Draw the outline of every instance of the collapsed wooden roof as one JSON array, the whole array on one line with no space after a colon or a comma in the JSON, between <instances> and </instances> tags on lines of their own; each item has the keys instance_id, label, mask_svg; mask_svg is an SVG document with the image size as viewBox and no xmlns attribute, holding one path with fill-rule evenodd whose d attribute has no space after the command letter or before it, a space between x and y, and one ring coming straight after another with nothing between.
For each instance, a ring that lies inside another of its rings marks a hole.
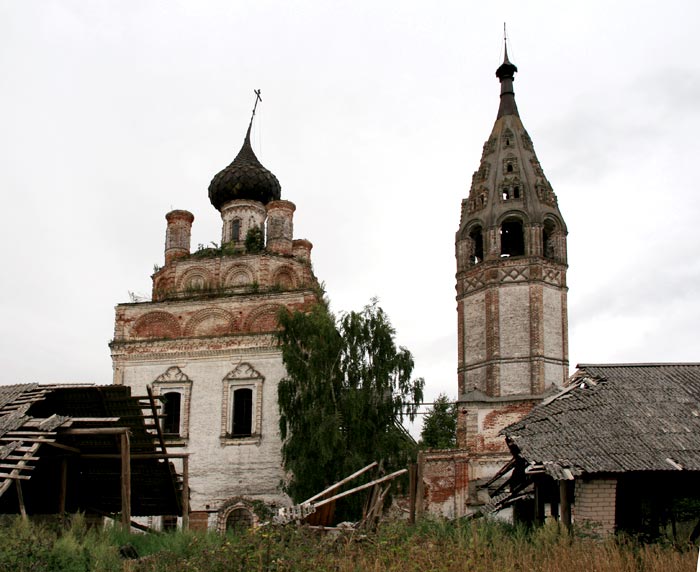
<instances>
[{"instance_id":1,"label":"collapsed wooden roof","mask_svg":"<svg viewBox=\"0 0 700 572\"><path fill-rule=\"evenodd\" d=\"M587 473L642 471L700 471L700 364L640 364L594 365L580 365L565 390L535 408L526 417L502 431L515 456L529 465L525 472L544 472L559 480Z\"/></svg>"},{"instance_id":2,"label":"collapsed wooden roof","mask_svg":"<svg viewBox=\"0 0 700 572\"><path fill-rule=\"evenodd\" d=\"M131 396L129 388L124 386L66 385L25 385L0 386L0 513L18 513L21 505L28 514L85 511L112 514L122 512L122 435L128 435L130 485L131 489L131 515L181 515L180 496L181 486L161 444L155 443L138 399Z\"/></svg>"}]
</instances>

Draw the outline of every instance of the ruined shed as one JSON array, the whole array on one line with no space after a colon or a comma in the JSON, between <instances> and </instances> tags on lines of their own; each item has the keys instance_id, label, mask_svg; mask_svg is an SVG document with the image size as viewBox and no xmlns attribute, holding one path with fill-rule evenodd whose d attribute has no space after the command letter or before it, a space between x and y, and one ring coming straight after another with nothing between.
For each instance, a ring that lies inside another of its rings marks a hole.
<instances>
[{"instance_id":1,"label":"ruined shed","mask_svg":"<svg viewBox=\"0 0 700 572\"><path fill-rule=\"evenodd\" d=\"M700 491L697 486L700 478L700 363L580 365L564 390L535 408L520 421L502 430L516 463L510 483L514 499L530 488L534 491L532 507L521 505L520 515L542 520L547 513L568 523L587 523L603 534L619 530L655 535L671 528L674 534L682 522L695 523L700 516Z\"/></svg>"},{"instance_id":2,"label":"ruined shed","mask_svg":"<svg viewBox=\"0 0 700 572\"><path fill-rule=\"evenodd\" d=\"M131 516L182 515L182 484L169 461L169 456L157 438L158 427L155 407L131 396L129 387L121 386L23 384L0 387L0 513L49 514L81 511L94 514L121 514L127 522Z\"/></svg>"}]
</instances>

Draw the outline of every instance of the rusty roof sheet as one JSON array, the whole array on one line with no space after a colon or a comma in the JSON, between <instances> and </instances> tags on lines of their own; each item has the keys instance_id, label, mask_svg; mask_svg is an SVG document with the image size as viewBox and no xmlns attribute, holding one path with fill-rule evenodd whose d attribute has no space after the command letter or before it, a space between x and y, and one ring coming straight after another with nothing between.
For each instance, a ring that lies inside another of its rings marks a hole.
<instances>
[{"instance_id":1,"label":"rusty roof sheet","mask_svg":"<svg viewBox=\"0 0 700 572\"><path fill-rule=\"evenodd\" d=\"M516 453L532 466L539 467L556 479L564 479L585 473L640 471L700 470L700 364L581 364L565 390L534 408L524 419L502 430L510 444L518 448Z\"/></svg>"}]
</instances>

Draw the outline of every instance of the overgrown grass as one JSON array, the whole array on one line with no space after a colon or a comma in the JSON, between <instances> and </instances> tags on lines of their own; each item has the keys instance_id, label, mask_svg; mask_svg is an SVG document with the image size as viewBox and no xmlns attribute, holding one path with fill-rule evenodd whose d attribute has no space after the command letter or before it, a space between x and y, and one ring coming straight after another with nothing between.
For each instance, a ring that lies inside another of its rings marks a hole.
<instances>
[{"instance_id":1,"label":"overgrown grass","mask_svg":"<svg viewBox=\"0 0 700 572\"><path fill-rule=\"evenodd\" d=\"M532 530L488 521L473 523L453 523L424 521L412 527L404 523L386 523L375 533L322 534L306 528L288 527L263 528L238 535L220 535L213 533L178 532L159 535L128 534L117 527L103 530L87 529L81 516L76 516L66 531L55 525L29 523L16 519L1 520L0 571L119 571L144 572L175 571L179 572L256 571L326 571L349 572L394 571L478 572L497 571L557 572L584 571L611 572L678 572L695 571L698 547L675 547L667 545L642 545L631 540L612 539L605 541L561 534L556 523ZM128 546L139 555L139 559L124 559L120 554Z\"/></svg>"}]
</instances>

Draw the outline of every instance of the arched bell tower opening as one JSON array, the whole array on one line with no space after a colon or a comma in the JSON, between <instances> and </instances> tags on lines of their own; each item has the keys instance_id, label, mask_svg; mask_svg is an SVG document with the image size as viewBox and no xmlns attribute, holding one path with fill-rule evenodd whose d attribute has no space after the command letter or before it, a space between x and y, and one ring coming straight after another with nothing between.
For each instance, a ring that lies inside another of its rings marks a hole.
<instances>
[{"instance_id":1,"label":"arched bell tower opening","mask_svg":"<svg viewBox=\"0 0 700 572\"><path fill-rule=\"evenodd\" d=\"M522 220L516 217L509 217L501 223L499 231L501 242L501 249L500 253L501 257L508 257L523 256L525 253L525 246L524 229Z\"/></svg>"},{"instance_id":2,"label":"arched bell tower opening","mask_svg":"<svg viewBox=\"0 0 700 572\"><path fill-rule=\"evenodd\" d=\"M457 274L456 279L458 322L458 447L467 450L470 464L470 480L486 480L511 457L499 430L523 417L536 404L562 386L568 375L566 227L553 190L537 158L532 141L521 121L514 96L513 83L517 67L509 61L506 49L503 63L496 72L501 88L499 108L494 126L484 146L479 166L473 176L469 196L463 200L460 225L456 235Z\"/></svg>"}]
</instances>

